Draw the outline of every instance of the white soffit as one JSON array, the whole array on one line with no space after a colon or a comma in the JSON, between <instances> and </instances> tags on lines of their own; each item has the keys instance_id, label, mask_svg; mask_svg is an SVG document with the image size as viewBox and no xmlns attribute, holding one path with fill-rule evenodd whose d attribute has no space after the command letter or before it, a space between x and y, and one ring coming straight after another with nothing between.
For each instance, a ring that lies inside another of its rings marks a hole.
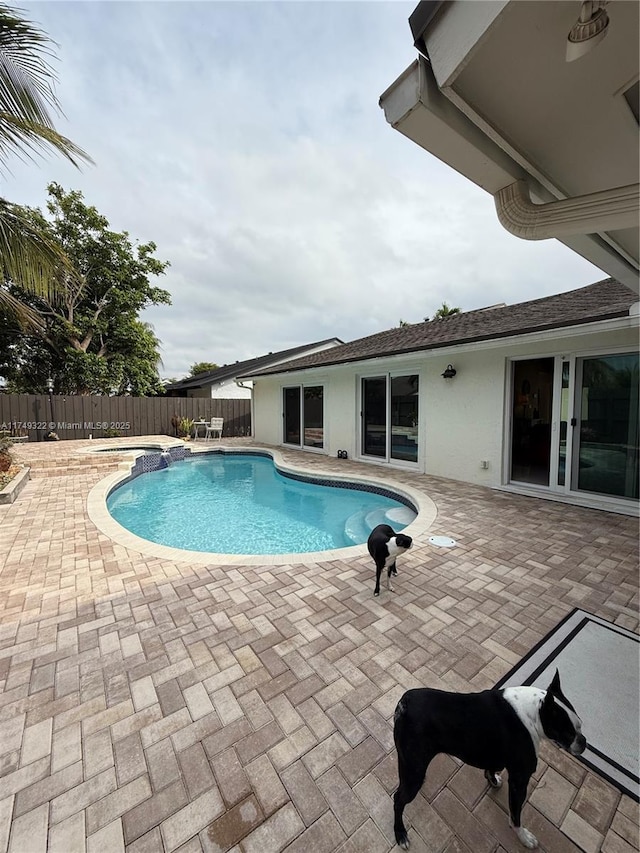
<instances>
[{"instance_id":1,"label":"white soffit","mask_svg":"<svg viewBox=\"0 0 640 853\"><path fill-rule=\"evenodd\" d=\"M518 180L526 180L533 202L542 203L596 193L639 182L638 127L623 94L638 73L638 5L634 2L612 4L612 30L598 47L575 63L565 63L565 37L580 11L580 2L468 2L453 0L442 7L423 35L431 64L420 58L379 99L387 120L396 129L493 195ZM612 276L638 291L638 227L619 227L616 231L560 235L561 241Z\"/></svg>"}]
</instances>

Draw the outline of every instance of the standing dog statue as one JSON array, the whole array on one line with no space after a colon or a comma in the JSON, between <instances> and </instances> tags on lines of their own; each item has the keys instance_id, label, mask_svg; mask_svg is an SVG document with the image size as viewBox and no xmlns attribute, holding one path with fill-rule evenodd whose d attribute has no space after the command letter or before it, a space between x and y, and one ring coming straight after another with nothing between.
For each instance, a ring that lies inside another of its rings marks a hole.
<instances>
[{"instance_id":1,"label":"standing dog statue","mask_svg":"<svg viewBox=\"0 0 640 853\"><path fill-rule=\"evenodd\" d=\"M383 569L387 569L387 587L389 591L394 591L391 582L391 575L397 575L396 562L396 557L410 549L412 545L412 537L402 534L396 534L388 524L380 524L371 531L367 543L368 550L375 563L376 569L376 581L374 595L378 596L380 592L380 580Z\"/></svg>"},{"instance_id":2,"label":"standing dog statue","mask_svg":"<svg viewBox=\"0 0 640 853\"><path fill-rule=\"evenodd\" d=\"M398 755L399 786L394 796L395 836L397 844L405 850L410 846L403 820L403 810L415 797L422 786L429 763L439 753L450 754L470 765L483 769L490 785L495 788L503 784L498 772L505 768L508 772L508 787L511 824L522 844L528 848L535 848L538 842L534 835L521 825L521 811L526 798L528 783L537 765L538 750L541 739L546 738L575 756L584 753L587 743L581 732L582 723L571 704L562 693L559 674L557 670L547 691L525 686L486 690L478 693L462 694L427 688L413 689L404 693L395 709L394 738Z\"/></svg>"}]
</instances>

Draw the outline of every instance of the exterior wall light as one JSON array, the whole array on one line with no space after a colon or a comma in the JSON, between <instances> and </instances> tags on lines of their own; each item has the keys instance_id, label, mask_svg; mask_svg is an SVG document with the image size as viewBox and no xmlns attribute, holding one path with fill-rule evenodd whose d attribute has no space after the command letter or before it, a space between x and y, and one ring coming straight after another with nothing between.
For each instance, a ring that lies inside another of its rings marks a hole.
<instances>
[{"instance_id":1,"label":"exterior wall light","mask_svg":"<svg viewBox=\"0 0 640 853\"><path fill-rule=\"evenodd\" d=\"M609 23L609 19L605 9L608 4L608 0L583 0L581 7L580 16L568 34L566 49L566 61L571 62L583 56L599 43L605 37Z\"/></svg>"},{"instance_id":2,"label":"exterior wall light","mask_svg":"<svg viewBox=\"0 0 640 853\"><path fill-rule=\"evenodd\" d=\"M455 368L454 368L452 364L448 364L446 368L442 374L441 373L442 377L446 379L450 379L456 376L457 372Z\"/></svg>"}]
</instances>

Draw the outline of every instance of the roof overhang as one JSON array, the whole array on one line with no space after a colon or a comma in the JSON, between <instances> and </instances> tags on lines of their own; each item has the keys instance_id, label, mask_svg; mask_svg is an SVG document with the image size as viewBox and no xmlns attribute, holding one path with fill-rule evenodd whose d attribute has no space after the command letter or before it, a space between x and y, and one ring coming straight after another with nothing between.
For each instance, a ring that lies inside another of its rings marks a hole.
<instances>
[{"instance_id":1,"label":"roof overhang","mask_svg":"<svg viewBox=\"0 0 640 853\"><path fill-rule=\"evenodd\" d=\"M444 3L422 2L411 18L416 45L422 54L379 98L386 118L393 127L494 196L499 219L510 232L525 239L556 238L619 281L639 292L638 211L638 124L624 95L638 78L638 3L616 3L609 13L612 21L606 40L576 62L565 62L565 38L580 9L580 2L527 2L450 0Z\"/></svg>"},{"instance_id":2,"label":"roof overhang","mask_svg":"<svg viewBox=\"0 0 640 853\"><path fill-rule=\"evenodd\" d=\"M541 328L524 328L517 332L509 331L487 335L478 335L455 341L431 342L405 349L399 349L393 352L348 357L337 361L299 367L282 366L282 370L242 378L256 382L260 379L276 379L289 378L292 374L325 373L351 366L368 365L372 363L387 363L391 361L418 361L432 355L439 356L443 354L463 351L493 349L551 340L568 340L574 337L632 329L640 330L640 303L634 303L627 312L612 311L611 315L568 324L553 322Z\"/></svg>"}]
</instances>

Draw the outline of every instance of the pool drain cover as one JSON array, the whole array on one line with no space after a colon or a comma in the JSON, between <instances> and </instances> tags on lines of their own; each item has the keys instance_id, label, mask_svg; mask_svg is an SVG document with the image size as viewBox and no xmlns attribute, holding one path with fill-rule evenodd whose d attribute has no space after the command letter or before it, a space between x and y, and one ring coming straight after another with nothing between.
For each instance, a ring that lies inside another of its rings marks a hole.
<instances>
[{"instance_id":1,"label":"pool drain cover","mask_svg":"<svg viewBox=\"0 0 640 853\"><path fill-rule=\"evenodd\" d=\"M448 548L453 547L457 544L455 540L449 537L445 536L430 536L428 541L432 544L440 547L444 547Z\"/></svg>"}]
</instances>

